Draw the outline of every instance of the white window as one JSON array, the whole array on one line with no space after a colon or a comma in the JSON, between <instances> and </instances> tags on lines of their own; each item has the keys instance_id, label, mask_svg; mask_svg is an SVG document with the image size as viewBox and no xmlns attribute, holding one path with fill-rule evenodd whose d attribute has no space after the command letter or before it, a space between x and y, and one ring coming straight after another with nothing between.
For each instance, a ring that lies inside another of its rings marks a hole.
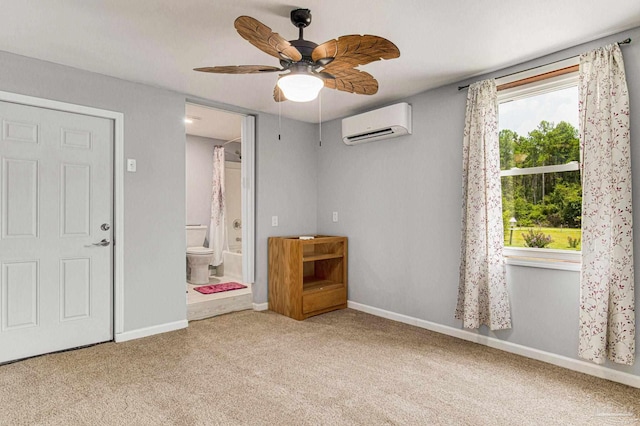
<instances>
[{"instance_id":1,"label":"white window","mask_svg":"<svg viewBox=\"0 0 640 426\"><path fill-rule=\"evenodd\" d=\"M580 181L579 160L577 70L573 72L499 91L499 114L503 221L505 232L505 254L508 264L575 270L580 269L582 187Z\"/></svg>"}]
</instances>

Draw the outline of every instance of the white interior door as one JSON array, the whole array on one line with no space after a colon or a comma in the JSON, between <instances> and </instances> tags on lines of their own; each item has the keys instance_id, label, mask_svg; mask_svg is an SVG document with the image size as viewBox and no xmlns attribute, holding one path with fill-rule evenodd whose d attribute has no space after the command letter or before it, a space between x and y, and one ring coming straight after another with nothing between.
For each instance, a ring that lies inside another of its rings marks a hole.
<instances>
[{"instance_id":1,"label":"white interior door","mask_svg":"<svg viewBox=\"0 0 640 426\"><path fill-rule=\"evenodd\" d=\"M113 335L112 325L113 305L112 250L113 184L112 173L114 126L113 120L0 101L0 363L31 356L111 340Z\"/></svg>"}]
</instances>

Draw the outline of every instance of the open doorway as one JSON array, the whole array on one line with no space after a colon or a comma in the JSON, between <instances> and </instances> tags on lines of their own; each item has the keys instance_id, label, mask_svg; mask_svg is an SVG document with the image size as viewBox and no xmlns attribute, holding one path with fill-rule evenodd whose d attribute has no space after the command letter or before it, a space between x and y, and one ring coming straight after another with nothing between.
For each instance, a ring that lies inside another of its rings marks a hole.
<instances>
[{"instance_id":1,"label":"open doorway","mask_svg":"<svg viewBox=\"0 0 640 426\"><path fill-rule=\"evenodd\" d=\"M186 149L186 207L187 269L186 273L188 320L196 320L253 307L252 292L253 274L254 220L253 216L254 134L253 117L234 113L187 102L185 109Z\"/></svg>"}]
</instances>

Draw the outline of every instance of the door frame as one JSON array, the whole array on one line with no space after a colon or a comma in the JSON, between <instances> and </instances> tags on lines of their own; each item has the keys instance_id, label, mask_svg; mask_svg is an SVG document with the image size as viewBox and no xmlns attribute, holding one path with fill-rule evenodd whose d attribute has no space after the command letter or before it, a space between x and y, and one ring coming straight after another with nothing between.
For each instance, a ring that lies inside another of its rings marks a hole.
<instances>
[{"instance_id":1,"label":"door frame","mask_svg":"<svg viewBox=\"0 0 640 426\"><path fill-rule=\"evenodd\" d=\"M114 255L112 267L113 275L112 289L113 297L112 340L116 340L116 336L124 332L124 227L124 117L123 113L47 99L8 92L0 91L0 101L8 102L30 106L109 119L113 120L114 126L113 168L112 172L113 180L113 211L114 215L113 232Z\"/></svg>"},{"instance_id":2,"label":"door frame","mask_svg":"<svg viewBox=\"0 0 640 426\"><path fill-rule=\"evenodd\" d=\"M242 204L241 208L242 214L241 218L242 222L242 268L243 282L253 284L255 283L255 166L255 148L256 134L255 125L256 117L253 115L224 108L224 107L213 106L204 102L187 98L184 105L189 104L204 108L212 109L231 114L242 116L241 127L241 196Z\"/></svg>"},{"instance_id":3,"label":"door frame","mask_svg":"<svg viewBox=\"0 0 640 426\"><path fill-rule=\"evenodd\" d=\"M242 266L243 280L253 285L255 282L255 141L256 137L255 132L255 117L251 115L247 115L243 114L241 135L242 135L241 153L242 157L241 168L242 228L242 239L243 247Z\"/></svg>"}]
</instances>

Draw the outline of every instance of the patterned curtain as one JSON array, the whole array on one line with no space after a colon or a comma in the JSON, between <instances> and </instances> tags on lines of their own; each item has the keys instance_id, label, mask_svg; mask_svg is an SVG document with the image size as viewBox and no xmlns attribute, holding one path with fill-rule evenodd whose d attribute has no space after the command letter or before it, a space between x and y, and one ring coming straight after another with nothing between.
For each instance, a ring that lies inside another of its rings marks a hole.
<instances>
[{"instance_id":1,"label":"patterned curtain","mask_svg":"<svg viewBox=\"0 0 640 426\"><path fill-rule=\"evenodd\" d=\"M225 217L226 213L225 192L225 171L224 167L225 153L224 147L217 146L214 148L213 165L211 220L209 230L209 247L214 249L214 253L211 265L216 266L221 265L223 257L222 252L226 247L227 242L226 233L226 221Z\"/></svg>"},{"instance_id":2,"label":"patterned curtain","mask_svg":"<svg viewBox=\"0 0 640 426\"><path fill-rule=\"evenodd\" d=\"M604 363L607 358L617 363L632 365L635 357L634 276L633 265L632 196L630 154L629 100L622 54L618 45L615 44L583 54L580 59L579 92L579 105L582 181L583 187L582 222L582 266L580 290L580 329L579 356L599 364Z\"/></svg>"},{"instance_id":3,"label":"patterned curtain","mask_svg":"<svg viewBox=\"0 0 640 426\"><path fill-rule=\"evenodd\" d=\"M455 317L463 321L464 328L478 329L482 324L489 326L491 330L511 328L510 307L506 284L503 250L504 237L502 215L498 126L498 107L495 80L487 80L470 85L468 91L463 146L463 183L462 240L459 290L457 307Z\"/></svg>"}]
</instances>

